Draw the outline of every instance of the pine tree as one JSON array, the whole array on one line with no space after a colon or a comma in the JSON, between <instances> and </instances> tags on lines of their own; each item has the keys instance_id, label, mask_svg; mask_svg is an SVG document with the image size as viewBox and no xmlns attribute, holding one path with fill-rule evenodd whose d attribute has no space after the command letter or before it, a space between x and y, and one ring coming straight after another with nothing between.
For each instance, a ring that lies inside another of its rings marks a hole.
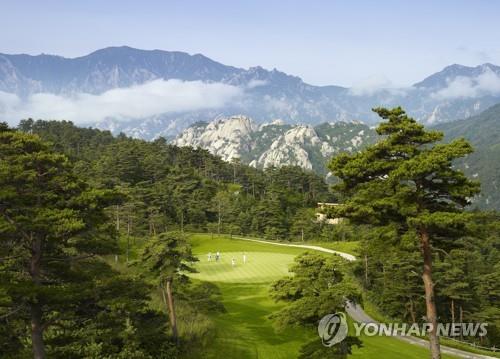
<instances>
[{"instance_id":1,"label":"pine tree","mask_svg":"<svg viewBox=\"0 0 500 359\"><path fill-rule=\"evenodd\" d=\"M30 321L33 353L35 358L46 358L44 334L51 326L73 320L82 302L90 303L88 296L94 284L91 276L85 275L100 264L94 260L95 256L109 253L116 248L111 229L107 224L104 208L114 202L113 192L91 190L73 174L71 165L64 155L55 153L37 136L10 130L0 123L0 254L2 265L2 287L12 311L16 316Z\"/></svg>"},{"instance_id":2,"label":"pine tree","mask_svg":"<svg viewBox=\"0 0 500 359\"><path fill-rule=\"evenodd\" d=\"M173 287L175 280L182 281L186 281L185 272L192 272L195 270L188 264L198 260L191 254L191 248L184 238L182 234L167 232L169 233L162 233L148 241L142 256L142 261L144 264L155 277L156 281L162 292L163 298L168 310L169 315L169 319L173 337L178 341L178 333L176 316L173 293Z\"/></svg>"},{"instance_id":3,"label":"pine tree","mask_svg":"<svg viewBox=\"0 0 500 359\"><path fill-rule=\"evenodd\" d=\"M275 325L280 329L295 325L310 326L316 327L325 313L335 313L339 311L343 311L346 299L352 300L360 298L356 285L350 282L348 276L344 273L347 269L341 259L331 256L327 257L319 254L307 252L295 258L290 270L293 275L279 280L272 284L270 292L272 298L277 301L285 302L287 306L270 316L275 320ZM361 346L358 338L348 337L342 342L337 344L328 350L316 340L305 344L301 349L300 358L346 358L351 351L352 345Z\"/></svg>"},{"instance_id":4,"label":"pine tree","mask_svg":"<svg viewBox=\"0 0 500 359\"><path fill-rule=\"evenodd\" d=\"M348 218L355 223L368 223L381 226L395 224L401 234L414 234L419 241L423 259L423 271L422 275L425 291L427 321L433 326L429 333L431 354L433 359L440 358L439 340L437 336L437 317L432 269L432 240L438 240L437 233L445 231L450 228L462 226L465 218L464 209L479 190L479 185L467 179L462 172L451 167L453 160L464 156L472 152L472 147L462 138L446 144L435 144L444 137L440 132L426 130L400 108L388 109L378 108L373 110L384 120L377 128L377 133L384 137L376 144L354 155L344 154L332 159L329 168L342 181L336 187L344 199L344 205L332 210L334 215Z\"/></svg>"}]
</instances>

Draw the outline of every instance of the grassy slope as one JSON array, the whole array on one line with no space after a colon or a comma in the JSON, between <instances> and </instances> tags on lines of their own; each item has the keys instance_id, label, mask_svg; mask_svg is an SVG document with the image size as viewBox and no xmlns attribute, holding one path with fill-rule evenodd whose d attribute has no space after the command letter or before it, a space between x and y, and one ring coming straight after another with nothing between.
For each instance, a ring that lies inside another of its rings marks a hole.
<instances>
[{"instance_id":1,"label":"grassy slope","mask_svg":"<svg viewBox=\"0 0 500 359\"><path fill-rule=\"evenodd\" d=\"M275 332L271 322L266 316L281 308L282 304L273 302L268 295L269 284L287 273L287 269L294 256L305 250L223 238L211 239L210 235L194 235L191 239L194 251L201 259L197 265L200 272L193 276L200 280L211 280L220 287L227 313L213 316L218 331L217 339L211 344L208 352L201 353L204 358L273 358L295 358L301 345L315 337L315 332L302 328L292 328L280 333ZM363 337L363 348L355 349L353 357L366 358L428 358L428 352L425 348L417 347L388 337ZM220 251L223 260L219 263L208 263L206 253ZM240 260L244 250L248 256L248 263L243 265ZM230 263L233 254L238 262L234 269Z\"/></svg>"}]
</instances>

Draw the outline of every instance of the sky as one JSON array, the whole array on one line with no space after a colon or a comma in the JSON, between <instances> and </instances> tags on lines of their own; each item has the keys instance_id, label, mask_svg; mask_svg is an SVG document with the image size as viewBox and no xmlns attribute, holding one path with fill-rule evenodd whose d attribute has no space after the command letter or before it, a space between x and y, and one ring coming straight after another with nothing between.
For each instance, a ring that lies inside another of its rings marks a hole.
<instances>
[{"instance_id":1,"label":"sky","mask_svg":"<svg viewBox=\"0 0 500 359\"><path fill-rule=\"evenodd\" d=\"M474 66L487 62L500 65L500 1L489 0L393 1L326 1L220 0L180 1L160 0L156 1L96 0L75 1L39 0L0 1L0 53L55 54L70 57L82 56L103 47L126 45L143 49L159 49L201 53L224 64L246 68L259 65L269 69L275 68L298 77L311 84L318 85L364 86L369 85L389 87L408 86L453 63Z\"/></svg>"}]
</instances>

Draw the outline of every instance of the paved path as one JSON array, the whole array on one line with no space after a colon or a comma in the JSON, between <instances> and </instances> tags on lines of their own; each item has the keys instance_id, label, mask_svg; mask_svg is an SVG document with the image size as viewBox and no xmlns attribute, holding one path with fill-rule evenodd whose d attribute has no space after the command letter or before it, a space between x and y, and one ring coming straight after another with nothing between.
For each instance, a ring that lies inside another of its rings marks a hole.
<instances>
[{"instance_id":1,"label":"paved path","mask_svg":"<svg viewBox=\"0 0 500 359\"><path fill-rule=\"evenodd\" d=\"M274 245L309 249L318 251L337 255L349 261L355 261L356 257L350 254L318 246L310 245L292 244L267 241L234 236L232 238L243 240ZM374 323L378 324L379 323L366 314L360 306L348 301L346 304L346 311L353 320L362 323ZM497 359L497 358L489 356L472 353L465 351L441 345L441 353L453 355L460 358L483 359ZM429 345L428 341L418 338L410 336L394 336L395 339L401 340L413 345L428 347Z\"/></svg>"},{"instance_id":2,"label":"paved path","mask_svg":"<svg viewBox=\"0 0 500 359\"><path fill-rule=\"evenodd\" d=\"M310 249L323 252L337 255L349 261L355 261L356 257L353 255L347 253L321 247L320 246L308 245L292 244L276 242L265 241L263 240L251 239L237 236L233 236L233 238L238 239L268 244L281 246L294 247L299 248Z\"/></svg>"}]
</instances>

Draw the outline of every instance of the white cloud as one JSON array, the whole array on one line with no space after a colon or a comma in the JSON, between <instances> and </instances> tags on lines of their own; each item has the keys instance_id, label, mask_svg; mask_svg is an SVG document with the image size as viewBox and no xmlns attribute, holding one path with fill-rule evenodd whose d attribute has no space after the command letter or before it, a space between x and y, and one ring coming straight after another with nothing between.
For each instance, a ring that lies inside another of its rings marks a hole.
<instances>
[{"instance_id":1,"label":"white cloud","mask_svg":"<svg viewBox=\"0 0 500 359\"><path fill-rule=\"evenodd\" d=\"M230 101L236 101L242 96L243 92L242 88L219 83L204 83L200 81L194 81L186 82L178 80L155 80L147 83L126 88L119 88L110 90L98 95L83 93L70 96L64 96L46 93L37 93L24 100L13 94L0 92L0 120L15 123L23 118L62 119L70 120L76 123L93 123L109 118L124 120L136 118L142 118L167 113L191 111L216 108L222 107Z\"/></svg>"},{"instance_id":2,"label":"white cloud","mask_svg":"<svg viewBox=\"0 0 500 359\"><path fill-rule=\"evenodd\" d=\"M292 105L283 98L281 99L272 97L268 95L264 95L264 101L263 103L266 109L266 110L271 111L284 112L288 112L292 111Z\"/></svg>"},{"instance_id":3,"label":"white cloud","mask_svg":"<svg viewBox=\"0 0 500 359\"><path fill-rule=\"evenodd\" d=\"M247 88L251 89L254 88L266 85L268 84L268 81L264 80L257 79L253 79L249 81L247 85Z\"/></svg>"},{"instance_id":4,"label":"white cloud","mask_svg":"<svg viewBox=\"0 0 500 359\"><path fill-rule=\"evenodd\" d=\"M432 94L432 97L442 100L444 99L467 98L475 98L487 95L494 95L492 96L500 95L500 75L495 73L490 69L486 67L485 71L476 77L468 77L460 76L448 81L447 87Z\"/></svg>"},{"instance_id":5,"label":"white cloud","mask_svg":"<svg viewBox=\"0 0 500 359\"><path fill-rule=\"evenodd\" d=\"M380 91L391 87L392 83L387 77L383 76L379 76L375 75L376 76L371 76L364 79L354 84L349 90L349 94L356 96L370 96Z\"/></svg>"},{"instance_id":6,"label":"white cloud","mask_svg":"<svg viewBox=\"0 0 500 359\"><path fill-rule=\"evenodd\" d=\"M0 92L0 114L8 112L10 109L19 105L21 101L18 96L14 94L1 91Z\"/></svg>"}]
</instances>

